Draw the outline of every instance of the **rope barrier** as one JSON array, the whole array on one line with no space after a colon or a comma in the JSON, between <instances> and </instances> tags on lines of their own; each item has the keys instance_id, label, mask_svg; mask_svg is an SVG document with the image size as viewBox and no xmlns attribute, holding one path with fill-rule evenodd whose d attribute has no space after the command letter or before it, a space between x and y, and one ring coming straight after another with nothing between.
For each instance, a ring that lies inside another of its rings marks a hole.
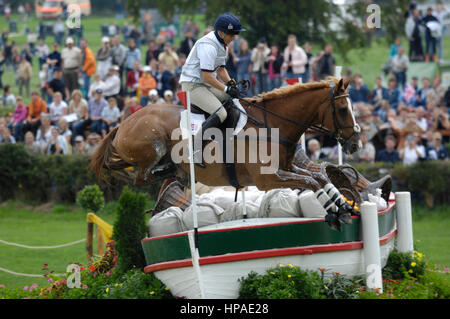
<instances>
[{"instance_id":1,"label":"rope barrier","mask_svg":"<svg viewBox=\"0 0 450 319\"><path fill-rule=\"evenodd\" d=\"M0 271L1 271L14 275L28 277L43 277L43 274L38 275L36 274L28 274L15 272L4 268L0 267Z\"/></svg>"},{"instance_id":2,"label":"rope barrier","mask_svg":"<svg viewBox=\"0 0 450 319\"><path fill-rule=\"evenodd\" d=\"M52 249L66 247L70 246L86 241L86 238L64 244L52 246L32 246L15 243L5 241L0 239L0 243L11 246L14 246L29 249Z\"/></svg>"}]
</instances>

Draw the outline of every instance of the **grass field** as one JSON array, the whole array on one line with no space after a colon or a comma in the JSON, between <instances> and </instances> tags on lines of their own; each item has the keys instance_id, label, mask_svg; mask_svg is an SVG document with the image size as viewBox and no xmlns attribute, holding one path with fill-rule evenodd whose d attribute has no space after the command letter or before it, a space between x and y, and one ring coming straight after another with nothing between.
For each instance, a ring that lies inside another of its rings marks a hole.
<instances>
[{"instance_id":1,"label":"grass field","mask_svg":"<svg viewBox=\"0 0 450 319\"><path fill-rule=\"evenodd\" d=\"M63 244L85 238L86 234L86 214L75 206L63 205L55 205L45 212L40 208L34 208L15 202L6 202L0 206L0 240L34 246L47 246ZM443 265L450 266L450 261L449 247L450 243L450 207L439 207L433 210L429 210L421 206L415 206L413 210L413 223L414 237L416 249L425 254L430 263L437 265L442 269ZM44 249L34 250L10 246L0 243L0 267L17 272L31 274L42 274L43 263L47 263L49 268L57 273L64 273L68 263L77 262L86 264L86 257L85 242L73 246L55 249ZM13 275L0 271L0 283L10 288L19 288L36 283L40 285L46 284L46 278L30 278ZM110 203L104 213L98 215L110 224L114 224L115 214L115 203Z\"/></svg>"}]
</instances>

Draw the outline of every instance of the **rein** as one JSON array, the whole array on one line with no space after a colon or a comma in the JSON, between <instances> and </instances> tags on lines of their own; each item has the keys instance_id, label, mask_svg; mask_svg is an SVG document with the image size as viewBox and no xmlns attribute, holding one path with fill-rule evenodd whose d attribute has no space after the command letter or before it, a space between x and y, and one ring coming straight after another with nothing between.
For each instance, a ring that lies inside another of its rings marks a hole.
<instances>
[{"instance_id":1,"label":"rein","mask_svg":"<svg viewBox=\"0 0 450 319\"><path fill-rule=\"evenodd\" d=\"M339 141L342 145L346 143L352 136L359 133L359 127L357 124L352 126L340 126L337 118L336 113L335 100L341 98L347 98L350 94L344 94L337 96L333 96L334 84L333 82L330 88L330 102L325 109L322 116L322 121L321 125L308 125L286 117L267 109L264 105L262 106L255 103L247 100L241 97L238 97L239 100L244 102L263 111L264 113L265 127L267 127L267 119L266 112L280 119L293 124L300 128L310 129L319 133L327 135L334 138ZM332 108L333 122L335 130L334 133L323 127L326 111L330 105ZM351 128L351 127L355 128L353 134L346 138L345 139L341 137L341 130L347 128ZM263 127L261 122L251 116L247 114L248 118L258 126ZM245 87L249 85L245 82L249 80L238 81L237 85L241 84ZM291 141L279 136L290 144L297 144L297 142ZM232 107L243 113L240 109L236 107L232 103ZM245 92L248 90L244 89L243 91Z\"/></svg>"}]
</instances>

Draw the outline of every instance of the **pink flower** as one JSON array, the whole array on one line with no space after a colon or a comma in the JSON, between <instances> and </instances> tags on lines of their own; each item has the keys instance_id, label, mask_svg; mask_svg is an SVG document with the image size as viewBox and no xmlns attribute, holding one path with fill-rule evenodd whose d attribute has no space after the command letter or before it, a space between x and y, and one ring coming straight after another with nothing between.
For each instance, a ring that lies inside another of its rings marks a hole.
<instances>
[{"instance_id":1,"label":"pink flower","mask_svg":"<svg viewBox=\"0 0 450 319\"><path fill-rule=\"evenodd\" d=\"M26 291L28 290L28 286L24 286L23 290Z\"/></svg>"},{"instance_id":2,"label":"pink flower","mask_svg":"<svg viewBox=\"0 0 450 319\"><path fill-rule=\"evenodd\" d=\"M0 283L0 288L5 288L5 285L1 284Z\"/></svg>"},{"instance_id":3,"label":"pink flower","mask_svg":"<svg viewBox=\"0 0 450 319\"><path fill-rule=\"evenodd\" d=\"M32 292L32 290L36 289L38 286L35 282L34 284L30 286L29 291L30 292Z\"/></svg>"},{"instance_id":4,"label":"pink flower","mask_svg":"<svg viewBox=\"0 0 450 319\"><path fill-rule=\"evenodd\" d=\"M88 288L86 284L85 283L82 287L83 290L86 290Z\"/></svg>"},{"instance_id":5,"label":"pink flower","mask_svg":"<svg viewBox=\"0 0 450 319\"><path fill-rule=\"evenodd\" d=\"M48 282L52 282L51 283L54 281L52 280L54 279L50 278L49 277Z\"/></svg>"}]
</instances>

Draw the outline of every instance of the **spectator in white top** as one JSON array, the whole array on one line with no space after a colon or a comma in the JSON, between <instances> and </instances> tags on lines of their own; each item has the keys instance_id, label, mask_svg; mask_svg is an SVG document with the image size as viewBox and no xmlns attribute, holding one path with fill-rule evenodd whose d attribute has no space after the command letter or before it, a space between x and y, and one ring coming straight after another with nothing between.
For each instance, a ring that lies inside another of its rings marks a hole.
<instances>
[{"instance_id":1,"label":"spectator in white top","mask_svg":"<svg viewBox=\"0 0 450 319\"><path fill-rule=\"evenodd\" d=\"M170 90L166 90L164 93L164 104L173 104L173 92Z\"/></svg>"},{"instance_id":2,"label":"spectator in white top","mask_svg":"<svg viewBox=\"0 0 450 319\"><path fill-rule=\"evenodd\" d=\"M165 100L164 99L159 97L158 91L155 89L151 89L149 93L149 100L147 105L152 104L164 104L165 102Z\"/></svg>"},{"instance_id":3,"label":"spectator in white top","mask_svg":"<svg viewBox=\"0 0 450 319\"><path fill-rule=\"evenodd\" d=\"M418 106L420 107L417 107L415 112L417 116L416 121L417 125L425 132L426 130L427 132L428 124L427 120L425 116L426 114L425 110L423 106Z\"/></svg>"},{"instance_id":4,"label":"spectator in white top","mask_svg":"<svg viewBox=\"0 0 450 319\"><path fill-rule=\"evenodd\" d=\"M120 116L120 111L117 105L116 99L112 97L108 99L108 107L104 107L101 114L103 122L101 132L103 137L113 128L119 124Z\"/></svg>"},{"instance_id":5,"label":"spectator in white top","mask_svg":"<svg viewBox=\"0 0 450 319\"><path fill-rule=\"evenodd\" d=\"M90 88L88 94L88 98L91 98L95 96L95 93L97 89L105 90L105 82L101 79L101 75L98 73L97 72L94 76L94 81L95 82L91 83Z\"/></svg>"},{"instance_id":6,"label":"spectator in white top","mask_svg":"<svg viewBox=\"0 0 450 319\"><path fill-rule=\"evenodd\" d=\"M36 46L36 50L39 63L39 68L42 69L43 64L46 63L47 56L49 53L49 49L47 45L42 38L41 40L40 38L38 45Z\"/></svg>"},{"instance_id":7,"label":"spectator in white top","mask_svg":"<svg viewBox=\"0 0 450 319\"><path fill-rule=\"evenodd\" d=\"M366 131L362 131L361 134L361 141L363 146L361 150L357 153L356 157L358 162L371 163L373 163L375 159L376 151L374 145L369 141L368 136Z\"/></svg>"},{"instance_id":8,"label":"spectator in white top","mask_svg":"<svg viewBox=\"0 0 450 319\"><path fill-rule=\"evenodd\" d=\"M59 92L55 92L53 96L53 101L49 106L49 111L51 116L52 124L54 124L58 122L63 116L67 115L68 110L68 106L67 103L62 100L62 94Z\"/></svg>"},{"instance_id":9,"label":"spectator in white top","mask_svg":"<svg viewBox=\"0 0 450 319\"><path fill-rule=\"evenodd\" d=\"M424 158L425 156L425 151L423 147L424 146L420 147L417 143L417 139L411 134L406 137L406 143L404 148L399 150L399 158L403 160L403 165L408 165L416 163L420 158Z\"/></svg>"},{"instance_id":10,"label":"spectator in white top","mask_svg":"<svg viewBox=\"0 0 450 319\"><path fill-rule=\"evenodd\" d=\"M116 65L112 65L109 70L108 76L106 77L103 92L105 99L107 99L110 97L115 97L120 92L121 82L118 75L119 69L120 68Z\"/></svg>"},{"instance_id":11,"label":"spectator in white top","mask_svg":"<svg viewBox=\"0 0 450 319\"><path fill-rule=\"evenodd\" d=\"M46 149L46 154L68 154L68 146L65 138L61 135L60 136L58 130L56 127L52 127L51 130L51 135L48 143Z\"/></svg>"},{"instance_id":12,"label":"spectator in white top","mask_svg":"<svg viewBox=\"0 0 450 319\"><path fill-rule=\"evenodd\" d=\"M308 58L305 52L297 43L297 39L295 35L292 34L288 36L288 46L285 48L283 58L284 56L284 62L281 69L285 71L285 78L302 78L302 82L305 83L307 82L305 65L308 63Z\"/></svg>"},{"instance_id":13,"label":"spectator in white top","mask_svg":"<svg viewBox=\"0 0 450 319\"><path fill-rule=\"evenodd\" d=\"M74 47L74 40L69 36L66 40L66 46L61 52L62 65L63 73L63 78L66 85L69 91L69 96L72 92L72 91L79 88L78 77L81 69L82 63L82 52L78 47Z\"/></svg>"}]
</instances>

